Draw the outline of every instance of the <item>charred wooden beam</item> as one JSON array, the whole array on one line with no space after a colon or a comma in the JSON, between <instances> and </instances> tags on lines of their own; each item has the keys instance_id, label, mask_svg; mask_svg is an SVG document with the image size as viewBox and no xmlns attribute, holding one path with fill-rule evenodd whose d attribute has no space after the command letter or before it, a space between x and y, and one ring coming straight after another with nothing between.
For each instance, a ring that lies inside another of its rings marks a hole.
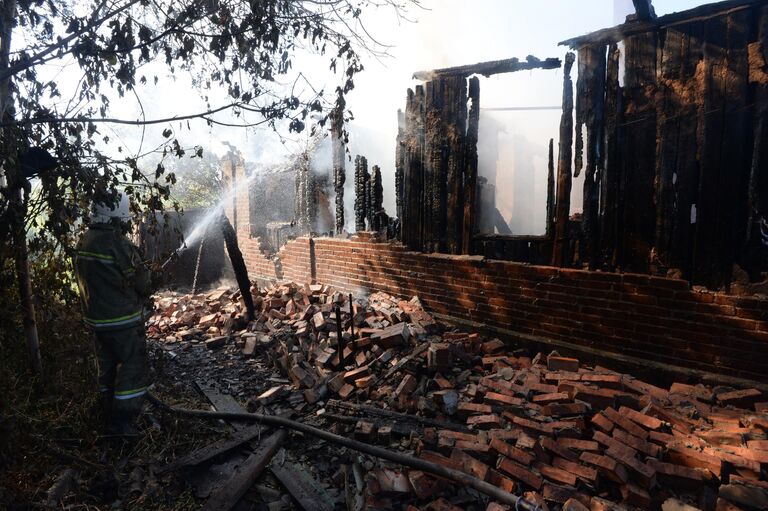
<instances>
[{"instance_id":1,"label":"charred wooden beam","mask_svg":"<svg viewBox=\"0 0 768 511\"><path fill-rule=\"evenodd\" d=\"M227 511L232 509L259 477L282 445L288 436L287 430L281 429L262 441L259 446L224 484L216 490L203 507L204 511Z\"/></svg>"},{"instance_id":2,"label":"charred wooden beam","mask_svg":"<svg viewBox=\"0 0 768 511\"><path fill-rule=\"evenodd\" d=\"M398 132L396 142L395 169L395 187L396 217L402 221L403 215L404 181L405 147L405 123L405 113L399 109L397 114L398 124Z\"/></svg>"},{"instance_id":3,"label":"charred wooden beam","mask_svg":"<svg viewBox=\"0 0 768 511\"><path fill-rule=\"evenodd\" d=\"M535 69L553 69L560 68L562 63L559 58L548 58L544 60L539 59L533 56L529 55L524 62L517 58L494 61L491 61L468 65L437 69L428 71L418 71L413 74L413 78L426 81L449 76L467 77L474 74L485 76L490 76L496 74Z\"/></svg>"},{"instance_id":4,"label":"charred wooden beam","mask_svg":"<svg viewBox=\"0 0 768 511\"><path fill-rule=\"evenodd\" d=\"M469 79L468 96L470 103L465 144L465 184L463 196L464 211L463 215L462 254L470 254L472 250L472 238L474 234L475 222L477 215L477 189L478 155L477 148L479 124L480 96L479 80L476 76Z\"/></svg>"},{"instance_id":5,"label":"charred wooden beam","mask_svg":"<svg viewBox=\"0 0 768 511\"><path fill-rule=\"evenodd\" d=\"M373 165L369 182L368 205L369 228L373 231L381 232L387 228L388 218L383 206L383 190L381 170L379 166Z\"/></svg>"},{"instance_id":6,"label":"charred wooden beam","mask_svg":"<svg viewBox=\"0 0 768 511\"><path fill-rule=\"evenodd\" d=\"M415 90L408 90L405 125L405 139L403 205L402 232L401 236L405 245L414 250L422 250L424 237L424 220L423 213L425 180L424 171L424 105L425 95L423 86L416 86Z\"/></svg>"},{"instance_id":7,"label":"charred wooden beam","mask_svg":"<svg viewBox=\"0 0 768 511\"><path fill-rule=\"evenodd\" d=\"M554 165L554 139L550 139L549 143L548 158L547 194L546 213L546 238L551 239L554 233L555 184Z\"/></svg>"},{"instance_id":8,"label":"charred wooden beam","mask_svg":"<svg viewBox=\"0 0 768 511\"><path fill-rule=\"evenodd\" d=\"M747 228L744 245L749 249L760 246L763 242L760 230L761 219L768 219L768 66L766 62L768 58L768 7L761 9L758 27L758 40L749 47L751 65L749 77L756 89L754 98L757 106L755 114L752 156L748 189L748 209Z\"/></svg>"},{"instance_id":9,"label":"charred wooden beam","mask_svg":"<svg viewBox=\"0 0 768 511\"><path fill-rule=\"evenodd\" d=\"M568 224L570 212L571 172L573 133L573 85L570 75L575 58L574 53L570 52L566 54L564 69L563 100L560 127L556 207L555 212L556 222L552 261L554 266L563 266L569 263L569 253Z\"/></svg>"},{"instance_id":10,"label":"charred wooden beam","mask_svg":"<svg viewBox=\"0 0 768 511\"><path fill-rule=\"evenodd\" d=\"M618 208L621 199L619 185L619 180L621 173L621 163L619 159L619 125L621 121L621 96L619 80L619 68L620 52L616 44L612 44L608 51L609 57L606 68L605 101L605 147L603 167L604 171L600 184L601 188L600 199L600 224L602 255L602 260L609 270L613 271L616 267L616 248L618 237L617 229L618 221Z\"/></svg>"},{"instance_id":11,"label":"charred wooden beam","mask_svg":"<svg viewBox=\"0 0 768 511\"><path fill-rule=\"evenodd\" d=\"M338 101L341 102L332 119L331 137L332 145L333 180L335 196L335 216L336 224L335 226L337 235L343 232L345 223L344 212L344 187L346 179L345 164L345 146L343 138L343 115L344 99L340 97Z\"/></svg>"},{"instance_id":12,"label":"charred wooden beam","mask_svg":"<svg viewBox=\"0 0 768 511\"><path fill-rule=\"evenodd\" d=\"M355 227L357 231L363 231L366 229L367 208L367 194L368 182L370 177L367 165L367 160L365 157L358 155L355 160Z\"/></svg>"},{"instance_id":13,"label":"charred wooden beam","mask_svg":"<svg viewBox=\"0 0 768 511\"><path fill-rule=\"evenodd\" d=\"M603 151L604 103L604 96L606 65L606 47L594 45L581 48L578 55L579 59L576 108L577 135L577 150L575 174L579 172L581 166L582 126L587 125L587 159L583 192L583 230L587 253L582 254L582 259L588 259L590 269L596 269L598 265L599 245L599 182L603 165L601 155Z\"/></svg>"},{"instance_id":14,"label":"charred wooden beam","mask_svg":"<svg viewBox=\"0 0 768 511\"><path fill-rule=\"evenodd\" d=\"M463 224L463 191L465 176L465 152L467 115L467 86L465 77L453 77L446 80L446 91L444 107L444 117L447 121L446 131L447 135L447 182L445 202L446 230L445 235L447 251L453 254L461 254L462 246Z\"/></svg>"},{"instance_id":15,"label":"charred wooden beam","mask_svg":"<svg viewBox=\"0 0 768 511\"><path fill-rule=\"evenodd\" d=\"M619 42L629 36L648 32L652 32L696 21L702 21L749 9L755 6L768 5L768 0L728 0L699 6L685 11L673 13L648 21L632 21L613 27L599 30L591 33L561 41L559 45L575 48L590 44L607 44Z\"/></svg>"},{"instance_id":16,"label":"charred wooden beam","mask_svg":"<svg viewBox=\"0 0 768 511\"><path fill-rule=\"evenodd\" d=\"M255 317L255 308L250 288L251 284L248 275L247 269L241 252L239 248L236 234L234 229L226 216L222 212L219 218L219 225L222 231L225 243L232 265L234 274L246 308L248 322L252 321Z\"/></svg>"},{"instance_id":17,"label":"charred wooden beam","mask_svg":"<svg viewBox=\"0 0 768 511\"><path fill-rule=\"evenodd\" d=\"M443 114L446 88L446 79L439 78L425 83L425 122L424 169L425 180L424 185L424 242L422 250L429 252L445 252L445 195L447 183L446 146L446 132L447 124Z\"/></svg>"}]
</instances>

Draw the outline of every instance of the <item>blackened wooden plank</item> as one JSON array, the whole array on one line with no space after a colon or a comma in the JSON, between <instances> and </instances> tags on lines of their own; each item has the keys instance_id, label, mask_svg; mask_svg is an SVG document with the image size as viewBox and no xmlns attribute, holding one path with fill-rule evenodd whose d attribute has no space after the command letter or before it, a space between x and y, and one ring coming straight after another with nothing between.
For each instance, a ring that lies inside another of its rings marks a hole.
<instances>
[{"instance_id":1,"label":"blackened wooden plank","mask_svg":"<svg viewBox=\"0 0 768 511\"><path fill-rule=\"evenodd\" d=\"M475 229L475 220L477 216L477 186L478 156L477 149L479 122L480 98L479 78L473 76L469 81L468 98L470 102L465 148L466 153L465 160L465 182L463 228L463 254L469 254L473 252L472 241Z\"/></svg>"},{"instance_id":2,"label":"blackened wooden plank","mask_svg":"<svg viewBox=\"0 0 768 511\"><path fill-rule=\"evenodd\" d=\"M197 380L195 383L199 391L204 394L216 411L225 412L243 413L247 411L230 395L221 393L213 383ZM236 429L242 429L248 427L249 423L241 421L231 421L232 426Z\"/></svg>"},{"instance_id":3,"label":"blackened wooden plank","mask_svg":"<svg viewBox=\"0 0 768 511\"><path fill-rule=\"evenodd\" d=\"M605 46L585 46L579 50L579 74L577 87L579 91L577 98L577 123L587 125L587 161L585 171L583 190L583 230L585 242L585 253L581 258L588 260L590 269L596 269L599 262L599 182L602 173L603 159L597 156L603 154L604 118L605 106L606 50ZM577 137L581 135L580 125L577 129Z\"/></svg>"},{"instance_id":4,"label":"blackened wooden plank","mask_svg":"<svg viewBox=\"0 0 768 511\"><path fill-rule=\"evenodd\" d=\"M727 40L728 34L727 19L720 17L705 21L703 31L706 38L705 43L702 80L700 87L702 95L698 105L699 109L697 135L698 158L701 163L698 196L694 209L691 214L695 229L692 278L694 283L714 289L723 285L724 281L719 262L719 243L721 223L718 217L719 204L721 200L723 164L723 141L727 100Z\"/></svg>"},{"instance_id":5,"label":"blackened wooden plank","mask_svg":"<svg viewBox=\"0 0 768 511\"><path fill-rule=\"evenodd\" d=\"M240 446L249 441L267 432L269 428L257 425L253 425L235 432L231 437L218 440L208 445L194 451L160 468L158 473L163 473L173 471L183 467L199 465Z\"/></svg>"},{"instance_id":6,"label":"blackened wooden plank","mask_svg":"<svg viewBox=\"0 0 768 511\"><path fill-rule=\"evenodd\" d=\"M571 177L571 163L573 151L573 85L570 74L575 58L574 54L570 52L566 54L564 69L562 114L560 125L558 163L555 239L553 245L552 265L563 266L569 263L569 254L568 224L570 209Z\"/></svg>"},{"instance_id":7,"label":"blackened wooden plank","mask_svg":"<svg viewBox=\"0 0 768 511\"><path fill-rule=\"evenodd\" d=\"M230 511L254 483L284 442L288 435L286 430L281 429L274 433L263 441L229 479L212 494L202 509L206 511Z\"/></svg>"},{"instance_id":8,"label":"blackened wooden plank","mask_svg":"<svg viewBox=\"0 0 768 511\"><path fill-rule=\"evenodd\" d=\"M516 58L494 61L485 62L469 65L438 69L427 71L418 71L413 74L413 78L421 80L433 80L442 77L459 77L464 78L474 74L489 76L495 74L513 72L524 70L541 69L555 69L561 67L561 61L557 58L548 58L543 61L533 56L528 56L524 62Z\"/></svg>"},{"instance_id":9,"label":"blackened wooden plank","mask_svg":"<svg viewBox=\"0 0 768 511\"><path fill-rule=\"evenodd\" d=\"M281 462L277 462L283 456L277 456L270 466L271 471L289 492L294 499L304 511L332 511L335 507L333 499L322 485L317 481L300 465L284 458Z\"/></svg>"},{"instance_id":10,"label":"blackened wooden plank","mask_svg":"<svg viewBox=\"0 0 768 511\"><path fill-rule=\"evenodd\" d=\"M616 253L619 237L616 231L618 223L618 207L620 202L619 189L619 182L622 170L622 166L619 157L619 125L621 121L621 95L619 85L619 66L620 52L615 44L608 49L609 57L607 64L606 77L605 136L604 173L601 179L600 208L602 259L609 270L613 271L616 267Z\"/></svg>"},{"instance_id":11,"label":"blackened wooden plank","mask_svg":"<svg viewBox=\"0 0 768 511\"><path fill-rule=\"evenodd\" d=\"M446 213L446 233L447 251L453 254L460 254L462 247L463 219L463 195L466 151L465 146L467 115L467 92L466 79L462 77L453 77L445 81L448 85L444 110L447 123L447 180L445 209Z\"/></svg>"},{"instance_id":12,"label":"blackened wooden plank","mask_svg":"<svg viewBox=\"0 0 768 511\"><path fill-rule=\"evenodd\" d=\"M654 189L654 173L656 130L656 119L654 93L656 61L656 43L655 34L643 34L630 37L625 42L625 81L623 89L623 120L621 128L621 143L623 170L620 186L620 211L621 223L616 230L622 237L616 263L625 271L646 272L654 239L655 226Z\"/></svg>"},{"instance_id":13,"label":"blackened wooden plank","mask_svg":"<svg viewBox=\"0 0 768 511\"><path fill-rule=\"evenodd\" d=\"M547 187L546 220L545 232L548 239L552 239L554 235L554 223L555 191L554 162L554 139L550 139L548 150L548 164Z\"/></svg>"}]
</instances>

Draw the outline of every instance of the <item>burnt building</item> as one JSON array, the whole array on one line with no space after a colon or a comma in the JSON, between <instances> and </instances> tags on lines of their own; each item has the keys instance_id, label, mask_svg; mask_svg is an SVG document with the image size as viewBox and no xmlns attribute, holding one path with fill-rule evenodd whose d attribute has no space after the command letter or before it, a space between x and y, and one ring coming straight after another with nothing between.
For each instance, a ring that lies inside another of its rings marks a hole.
<instances>
[{"instance_id":1,"label":"burnt building","mask_svg":"<svg viewBox=\"0 0 768 511\"><path fill-rule=\"evenodd\" d=\"M424 83L408 91L396 142L396 229L385 229L382 222L372 222L370 174L364 157L356 158L356 223L360 232L352 237L300 236L280 248L278 271L257 247L253 230L241 242L254 275L267 279L323 282L341 289L381 289L401 297L416 294L439 315L511 337L650 367L763 380L768 359L765 293L768 181L766 133L768 1L732 0L658 17L639 0L637 12L623 24L561 42L570 49L564 59L527 57L415 73ZM563 80L562 113L559 138L539 145L548 161L545 233L522 236L506 230L511 222L497 211L492 183L478 177L477 154L481 99L479 77L528 69L561 70ZM569 203L575 176L583 175L583 211L575 212Z\"/></svg>"}]
</instances>

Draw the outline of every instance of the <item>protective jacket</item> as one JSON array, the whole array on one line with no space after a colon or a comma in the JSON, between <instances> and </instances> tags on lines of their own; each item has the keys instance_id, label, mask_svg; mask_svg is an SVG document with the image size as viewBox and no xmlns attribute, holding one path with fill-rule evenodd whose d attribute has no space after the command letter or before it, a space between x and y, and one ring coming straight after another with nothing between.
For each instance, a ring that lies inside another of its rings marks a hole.
<instances>
[{"instance_id":1,"label":"protective jacket","mask_svg":"<svg viewBox=\"0 0 768 511\"><path fill-rule=\"evenodd\" d=\"M119 226L105 223L97 223L91 225L78 243L75 259L76 276L84 311L85 322L97 331L110 331L126 329L143 324L143 307L146 299L150 294L150 273L141 260L138 250L120 231Z\"/></svg>"}]
</instances>

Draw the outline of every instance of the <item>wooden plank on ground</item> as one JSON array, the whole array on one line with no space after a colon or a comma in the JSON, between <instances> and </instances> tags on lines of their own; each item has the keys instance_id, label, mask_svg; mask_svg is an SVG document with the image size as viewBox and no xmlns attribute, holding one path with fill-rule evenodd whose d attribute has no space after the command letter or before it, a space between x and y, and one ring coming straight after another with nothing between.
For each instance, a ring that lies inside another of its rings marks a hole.
<instances>
[{"instance_id":1,"label":"wooden plank on ground","mask_svg":"<svg viewBox=\"0 0 768 511\"><path fill-rule=\"evenodd\" d=\"M267 432L269 428L257 425L253 425L236 432L228 438L221 439L214 442L192 452L160 468L158 473L164 473L176 470L183 467L195 466L212 459L231 450L260 435Z\"/></svg>"},{"instance_id":2,"label":"wooden plank on ground","mask_svg":"<svg viewBox=\"0 0 768 511\"><path fill-rule=\"evenodd\" d=\"M288 435L286 430L280 429L264 440L229 479L214 492L203 507L202 511L228 511L232 509L258 478L282 445Z\"/></svg>"},{"instance_id":3,"label":"wooden plank on ground","mask_svg":"<svg viewBox=\"0 0 768 511\"><path fill-rule=\"evenodd\" d=\"M230 395L221 393L211 382L203 382L198 380L194 382L198 389L208 400L212 404L216 411L222 412L241 413L246 413L246 410L239 404L235 398ZM248 422L238 421L229 421L235 429L242 429L248 426Z\"/></svg>"},{"instance_id":4,"label":"wooden plank on ground","mask_svg":"<svg viewBox=\"0 0 768 511\"><path fill-rule=\"evenodd\" d=\"M333 498L328 493L325 488L310 475L300 464L284 459L281 463L273 462L270 467L271 471L289 492L295 500L304 511L332 511L335 507ZM283 459L281 455L278 459Z\"/></svg>"}]
</instances>

